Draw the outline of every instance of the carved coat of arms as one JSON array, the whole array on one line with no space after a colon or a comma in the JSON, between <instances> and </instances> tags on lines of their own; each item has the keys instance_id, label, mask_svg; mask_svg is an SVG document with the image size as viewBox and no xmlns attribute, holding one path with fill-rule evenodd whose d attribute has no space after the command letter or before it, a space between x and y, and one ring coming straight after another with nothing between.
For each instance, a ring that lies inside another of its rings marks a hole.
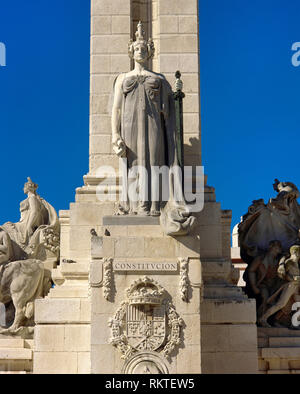
<instances>
[{"instance_id":1,"label":"carved coat of arms","mask_svg":"<svg viewBox=\"0 0 300 394\"><path fill-rule=\"evenodd\" d=\"M112 334L111 343L119 349L122 354L122 358L126 359L136 352L141 351L151 351L162 352L166 357L170 354L176 345L180 344L180 332L183 322L176 312L174 307L165 297L165 291L157 282L147 277L145 277L134 282L132 286L127 291L127 301L124 301L121 306L117 311L114 318L110 319L109 324Z\"/></svg>"},{"instance_id":2,"label":"carved coat of arms","mask_svg":"<svg viewBox=\"0 0 300 394\"><path fill-rule=\"evenodd\" d=\"M138 350L146 350L155 351L164 343L166 335L166 316L165 307L163 306L139 305L128 305L127 308L126 319L128 343L134 348Z\"/></svg>"}]
</instances>

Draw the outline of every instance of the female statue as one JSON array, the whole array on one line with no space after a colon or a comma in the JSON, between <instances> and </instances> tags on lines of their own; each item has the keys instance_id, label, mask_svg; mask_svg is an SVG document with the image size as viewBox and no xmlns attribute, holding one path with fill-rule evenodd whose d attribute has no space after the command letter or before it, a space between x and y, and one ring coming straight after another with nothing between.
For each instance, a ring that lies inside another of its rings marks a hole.
<instances>
[{"instance_id":1,"label":"female statue","mask_svg":"<svg viewBox=\"0 0 300 394\"><path fill-rule=\"evenodd\" d=\"M4 303L6 310L6 319L10 314L11 307L12 303L15 311L13 321L5 323L10 327L4 328L0 327L0 334L15 334L25 327L29 330L28 325L33 325L34 301L36 298L43 297L47 294L51 286L51 272L45 268L44 262L49 258L52 263L58 259L59 255L59 223L57 215L53 207L38 195L36 191L38 187L29 177L27 182L24 186L24 192L28 197L20 203L20 209L21 217L19 223L6 223L0 227L0 303Z\"/></svg>"},{"instance_id":2,"label":"female statue","mask_svg":"<svg viewBox=\"0 0 300 394\"><path fill-rule=\"evenodd\" d=\"M173 93L169 84L163 75L151 71L146 68L146 62L154 56L154 45L152 40L145 41L143 28L140 21L136 34L136 42L130 41L129 46L129 56L134 60L135 66L131 72L119 75L116 80L114 88L114 100L112 114L112 142L114 152L120 157L127 159L126 177L129 183L122 183L125 190L123 201L121 203L119 213L157 216L161 216L161 222L169 235L174 234L186 234L193 223L195 218L189 216L189 211L184 203L175 144L175 111ZM167 198L160 186L158 169L167 168L168 186L168 194Z\"/></svg>"},{"instance_id":3,"label":"female statue","mask_svg":"<svg viewBox=\"0 0 300 394\"><path fill-rule=\"evenodd\" d=\"M38 251L40 245L48 242L44 239L46 234L51 230L54 237L57 237L57 245L59 242L58 236L59 232L59 223L57 215L53 207L49 204L36 193L38 186L29 177L27 182L24 186L24 193L27 194L27 198L20 203L20 221L16 223L8 222L1 226L0 229L8 235L11 241L12 247L12 254L10 260L15 260L24 259L30 257L37 257L44 260L43 256L37 256Z\"/></svg>"}]
</instances>

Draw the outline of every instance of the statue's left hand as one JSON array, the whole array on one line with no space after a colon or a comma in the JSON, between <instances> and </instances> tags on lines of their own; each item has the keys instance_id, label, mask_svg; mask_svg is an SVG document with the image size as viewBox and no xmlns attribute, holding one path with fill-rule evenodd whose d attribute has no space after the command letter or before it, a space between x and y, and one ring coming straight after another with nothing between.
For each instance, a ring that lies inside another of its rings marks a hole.
<instances>
[{"instance_id":1,"label":"statue's left hand","mask_svg":"<svg viewBox=\"0 0 300 394\"><path fill-rule=\"evenodd\" d=\"M125 157L126 153L126 146L122 138L120 137L113 141L113 150L118 157Z\"/></svg>"}]
</instances>

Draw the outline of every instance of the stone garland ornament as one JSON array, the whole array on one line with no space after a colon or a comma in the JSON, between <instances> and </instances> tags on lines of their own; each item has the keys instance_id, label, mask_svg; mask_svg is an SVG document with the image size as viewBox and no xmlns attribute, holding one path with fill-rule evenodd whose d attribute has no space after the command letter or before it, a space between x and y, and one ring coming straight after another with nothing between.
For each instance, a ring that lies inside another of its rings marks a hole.
<instances>
[{"instance_id":1,"label":"stone garland ornament","mask_svg":"<svg viewBox=\"0 0 300 394\"><path fill-rule=\"evenodd\" d=\"M60 247L60 236L58 232L55 232L53 228L45 228L43 231L44 241L42 242L45 248L46 249L52 252L53 254L58 255L59 255Z\"/></svg>"},{"instance_id":2,"label":"stone garland ornament","mask_svg":"<svg viewBox=\"0 0 300 394\"><path fill-rule=\"evenodd\" d=\"M111 296L112 286L112 280L113 272L112 265L113 259L111 258L107 258L103 260L103 269L104 273L103 280L103 295L106 300L109 301Z\"/></svg>"},{"instance_id":3,"label":"stone garland ornament","mask_svg":"<svg viewBox=\"0 0 300 394\"><path fill-rule=\"evenodd\" d=\"M126 335L123 334L122 329L122 323L126 315L127 303L124 301L118 309L114 317L115 318L110 319L108 324L111 329L112 336L109 342L119 350L122 355L120 359L127 359L131 357L135 352L135 350L128 342Z\"/></svg>"},{"instance_id":4,"label":"stone garland ornament","mask_svg":"<svg viewBox=\"0 0 300 394\"><path fill-rule=\"evenodd\" d=\"M184 258L180 258L179 260L180 266L180 294L181 298L184 302L188 302L188 292L189 286L188 267L188 259Z\"/></svg>"},{"instance_id":5,"label":"stone garland ornament","mask_svg":"<svg viewBox=\"0 0 300 394\"><path fill-rule=\"evenodd\" d=\"M114 317L110 319L108 324L111 329L112 336L109 342L120 351L122 359L126 360L137 352L143 352L148 351L160 353L166 357L170 356L175 347L179 345L181 340L180 335L183 324L183 320L180 318L171 302L166 299L166 292L157 282L147 276L135 281L127 291L127 300L122 302Z\"/></svg>"},{"instance_id":6,"label":"stone garland ornament","mask_svg":"<svg viewBox=\"0 0 300 394\"><path fill-rule=\"evenodd\" d=\"M177 346L180 344L180 334L181 328L183 324L183 321L179 316L176 311L174 306L168 302L167 309L168 325L170 329L170 334L168 335L167 342L162 352L165 357L168 357L172 352L175 348Z\"/></svg>"}]
</instances>

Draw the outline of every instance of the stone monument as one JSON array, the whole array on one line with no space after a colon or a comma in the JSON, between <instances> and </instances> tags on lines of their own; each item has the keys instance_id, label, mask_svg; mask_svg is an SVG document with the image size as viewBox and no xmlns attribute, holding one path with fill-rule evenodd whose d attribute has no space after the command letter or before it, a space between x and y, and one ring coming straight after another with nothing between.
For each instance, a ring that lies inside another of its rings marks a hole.
<instances>
[{"instance_id":1,"label":"stone monument","mask_svg":"<svg viewBox=\"0 0 300 394\"><path fill-rule=\"evenodd\" d=\"M257 299L257 306L258 324L267 327L271 326L266 319L273 317L272 325L291 327L291 305L299 287L299 276L298 259L300 240L299 236L300 224L300 207L297 201L299 194L297 187L292 182L279 182L276 178L273 187L277 194L276 198L271 198L266 205L262 199L253 201L242 221L239 225L239 240L241 251L241 256L248 265L245 271L244 278L246 282L246 294ZM274 316L280 309L282 312ZM278 299L278 302L271 306Z\"/></svg>"},{"instance_id":2,"label":"stone monument","mask_svg":"<svg viewBox=\"0 0 300 394\"><path fill-rule=\"evenodd\" d=\"M292 320L295 312L294 304L300 301L299 292L300 280L299 271L300 241L299 235L300 223L300 207L297 201L299 194L298 188L292 182L280 182L276 178L273 187L277 194L276 198L271 198L266 205L263 199L254 200L238 227L239 241L241 256L247 265L244 275L244 279L246 283L245 290L249 297L256 299L257 309L258 340L259 350L259 368L262 373L299 373L300 365L299 347L300 348L298 321Z\"/></svg>"},{"instance_id":3,"label":"stone monument","mask_svg":"<svg viewBox=\"0 0 300 394\"><path fill-rule=\"evenodd\" d=\"M20 205L21 218L18 223L7 222L0 227L0 289L1 317L5 324L0 330L0 371L32 371L32 351L34 327L34 303L36 299L46 297L52 285L51 276L51 269L56 266L59 256L59 224L57 215L53 207L36 193L38 186L29 178L24 187L24 192L28 196Z\"/></svg>"},{"instance_id":4,"label":"stone monument","mask_svg":"<svg viewBox=\"0 0 300 394\"><path fill-rule=\"evenodd\" d=\"M90 171L84 178L84 186L76 189L76 199L68 211L60 211L61 244L60 265L51 271L55 286L46 298L35 301L35 334L34 373L177 373L257 373L257 331L255 323L255 302L248 299L235 283L235 273L230 258L230 233L231 211L224 211L216 201L214 187L203 185L204 208L194 213L184 197L179 168L186 166L201 166L198 23L198 0L91 0L91 94L90 117ZM162 166L167 169L163 184L169 186L167 198L161 196L162 184L155 183L156 175L151 168ZM182 81L185 96L182 116L176 116L176 94L182 98ZM134 166L148 169L148 178L141 171L133 172ZM184 133L179 137L175 132L183 123ZM199 179L191 174L195 186ZM171 92L176 79L176 92Z\"/></svg>"}]
</instances>

